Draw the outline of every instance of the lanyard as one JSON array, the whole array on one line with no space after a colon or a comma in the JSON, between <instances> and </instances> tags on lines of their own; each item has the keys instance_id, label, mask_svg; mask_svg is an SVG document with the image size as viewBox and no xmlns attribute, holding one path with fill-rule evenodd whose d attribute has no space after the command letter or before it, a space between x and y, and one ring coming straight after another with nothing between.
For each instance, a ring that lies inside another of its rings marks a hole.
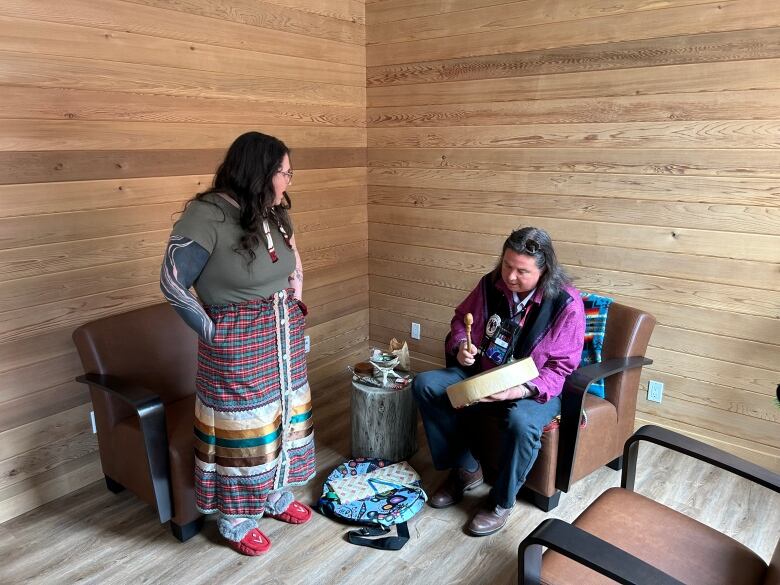
<instances>
[{"instance_id":1,"label":"lanyard","mask_svg":"<svg viewBox=\"0 0 780 585\"><path fill-rule=\"evenodd\" d=\"M513 298L513 302L516 308L514 312L510 311L510 319L513 320L517 319L518 325L522 326L526 314L526 310L529 303L535 292L535 288L520 302L517 293L513 292L512 294Z\"/></svg>"}]
</instances>

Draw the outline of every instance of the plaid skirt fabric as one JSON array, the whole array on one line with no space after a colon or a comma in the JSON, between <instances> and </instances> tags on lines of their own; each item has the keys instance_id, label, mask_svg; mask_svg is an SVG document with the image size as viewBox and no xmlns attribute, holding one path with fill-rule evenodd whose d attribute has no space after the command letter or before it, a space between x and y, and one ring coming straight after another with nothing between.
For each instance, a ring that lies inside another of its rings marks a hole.
<instances>
[{"instance_id":1,"label":"plaid skirt fabric","mask_svg":"<svg viewBox=\"0 0 780 585\"><path fill-rule=\"evenodd\" d=\"M306 376L303 311L289 289L275 294L270 298L235 305L207 306L206 310L217 326L213 346L200 342L198 353L198 371L196 381L195 444L196 467L195 474L196 505L203 514L219 512L227 516L259 517L263 514L268 493L288 486L306 483L315 473L315 463L311 396Z\"/></svg>"}]
</instances>

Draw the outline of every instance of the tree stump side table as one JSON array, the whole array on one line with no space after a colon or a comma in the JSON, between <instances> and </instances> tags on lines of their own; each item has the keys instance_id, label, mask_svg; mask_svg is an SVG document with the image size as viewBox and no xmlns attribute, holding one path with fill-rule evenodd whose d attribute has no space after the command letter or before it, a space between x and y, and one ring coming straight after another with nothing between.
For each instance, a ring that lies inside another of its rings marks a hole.
<instances>
[{"instance_id":1,"label":"tree stump side table","mask_svg":"<svg viewBox=\"0 0 780 585\"><path fill-rule=\"evenodd\" d=\"M417 417L417 410L411 390L411 383L400 389L369 386L353 381L351 393L351 421L352 457L382 458L396 462L408 459L418 448L416 439Z\"/></svg>"}]
</instances>

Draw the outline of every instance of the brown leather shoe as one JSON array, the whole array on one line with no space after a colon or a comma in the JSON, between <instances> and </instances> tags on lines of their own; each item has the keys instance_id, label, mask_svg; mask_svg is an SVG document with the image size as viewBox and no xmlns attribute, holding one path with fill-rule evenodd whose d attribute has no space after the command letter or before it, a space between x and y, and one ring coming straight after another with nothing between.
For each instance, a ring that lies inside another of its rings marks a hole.
<instances>
[{"instance_id":1,"label":"brown leather shoe","mask_svg":"<svg viewBox=\"0 0 780 585\"><path fill-rule=\"evenodd\" d=\"M481 465L473 472L469 472L461 468L451 470L447 479L428 500L429 505L434 508L445 508L457 503L462 499L464 492L474 489L483 483L483 475Z\"/></svg>"},{"instance_id":2,"label":"brown leather shoe","mask_svg":"<svg viewBox=\"0 0 780 585\"><path fill-rule=\"evenodd\" d=\"M477 512L472 519L467 528L468 532L472 535L477 536L486 536L495 533L505 526L512 511L512 508L506 509L499 506L495 506L491 509L482 509Z\"/></svg>"}]
</instances>

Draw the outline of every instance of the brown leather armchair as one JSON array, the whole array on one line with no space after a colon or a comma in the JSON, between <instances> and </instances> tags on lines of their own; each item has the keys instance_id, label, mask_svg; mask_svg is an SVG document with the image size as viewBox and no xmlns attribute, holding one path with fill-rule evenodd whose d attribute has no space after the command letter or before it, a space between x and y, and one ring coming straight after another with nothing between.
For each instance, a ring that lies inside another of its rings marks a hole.
<instances>
[{"instance_id":1,"label":"brown leather armchair","mask_svg":"<svg viewBox=\"0 0 780 585\"><path fill-rule=\"evenodd\" d=\"M539 455L520 493L521 497L528 500L544 511L550 511L558 505L561 492L567 492L572 484L605 464L618 471L622 467L621 454L623 445L634 430L636 404L641 368L653 362L644 357L656 320L652 315L618 303L613 303L609 306L601 363L580 367L567 378L562 393L562 408L560 424L544 432ZM500 422L489 420L490 415L482 412L478 427L486 430L477 437L474 447L475 454L482 464L488 480L496 475L501 451ZM605 400L585 392L590 383L605 377ZM581 428L580 421L583 408L587 414L587 425Z\"/></svg>"},{"instance_id":2,"label":"brown leather armchair","mask_svg":"<svg viewBox=\"0 0 780 585\"><path fill-rule=\"evenodd\" d=\"M780 540L776 546L769 566L755 552L716 530L633 491L638 448L640 441L647 441L685 454L736 474L780 494L780 475L700 442L656 426L648 425L638 430L626 443L621 488L610 488L592 503L572 525L557 519L544 520L519 546L519 585L562 585L567 584L589 585L615 583L646 585L780 585ZM542 547L549 547L548 551L542 557Z\"/></svg>"},{"instance_id":3,"label":"brown leather armchair","mask_svg":"<svg viewBox=\"0 0 780 585\"><path fill-rule=\"evenodd\" d=\"M197 365L197 336L166 302L89 322L75 330L73 336L85 373L76 379L89 385L94 410L101 463L108 489L116 493L126 488L157 509L161 524L170 520L173 534L183 542L200 531L203 519L195 507L193 438L195 377Z\"/></svg>"}]
</instances>

